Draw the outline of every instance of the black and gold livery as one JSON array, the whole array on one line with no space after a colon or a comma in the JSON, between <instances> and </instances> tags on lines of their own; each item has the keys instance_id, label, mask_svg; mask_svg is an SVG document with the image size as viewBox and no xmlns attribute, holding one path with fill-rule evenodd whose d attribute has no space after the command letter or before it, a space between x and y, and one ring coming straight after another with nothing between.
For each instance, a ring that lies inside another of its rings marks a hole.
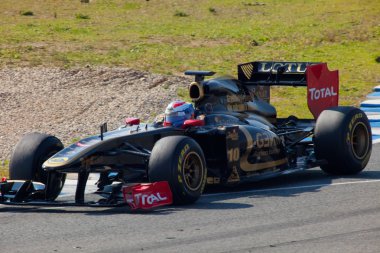
<instances>
[{"instance_id":1,"label":"black and gold livery","mask_svg":"<svg viewBox=\"0 0 380 253\"><path fill-rule=\"evenodd\" d=\"M316 63L302 62L253 62L238 65L238 78L222 77L205 80L205 76L212 76L215 72L205 71L188 71L184 74L195 76L195 81L189 85L189 93L196 110L196 124L185 124L182 128L164 127L160 121L149 124L126 125L108 133L103 124L100 134L83 139L61 150L49 150L44 143L47 137L39 136L37 141L31 140L27 135L16 148L11 164L23 164L22 157L32 157L43 161L33 167L11 166L13 179L26 180L35 180L34 174L43 172L48 175L41 179L49 190L51 184L60 184L55 189L54 194L42 193L34 195L30 192L26 192L12 199L10 191L6 192L0 187L3 201L29 201L42 198L52 201L51 196L57 196L64 183L63 174L76 172L79 176L76 198L76 204L84 204L84 188L89 172L100 172L98 185L100 194L109 193L106 204L119 203L121 185L129 183L142 182L168 181L176 204L192 203L199 198L207 184L216 184L231 185L246 181L253 181L290 173L318 166L328 173L337 174L354 174L364 169L371 153L371 131L366 116L359 109L351 107L338 107L329 109L317 119L299 119L293 116L278 119L276 110L270 103L269 87L273 85L306 86L305 73L307 66ZM339 160L349 156L349 162L343 168L327 149L333 150L335 146L340 148ZM35 145L34 153L16 155L22 151L24 143ZM332 115L340 120L330 121ZM344 130L344 136L338 133L340 129ZM43 157L35 157L42 153L47 154ZM331 134L331 129L335 129L336 133ZM27 174L21 170L30 170Z\"/></svg>"}]
</instances>

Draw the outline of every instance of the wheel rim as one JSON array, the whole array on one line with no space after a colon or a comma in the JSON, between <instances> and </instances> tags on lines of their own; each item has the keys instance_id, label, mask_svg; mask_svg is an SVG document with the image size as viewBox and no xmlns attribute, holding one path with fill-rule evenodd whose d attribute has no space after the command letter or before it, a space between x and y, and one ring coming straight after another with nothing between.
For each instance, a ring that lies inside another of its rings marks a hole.
<instances>
[{"instance_id":1,"label":"wheel rim","mask_svg":"<svg viewBox=\"0 0 380 253\"><path fill-rule=\"evenodd\" d=\"M183 167L183 174L187 188L188 188L193 191L196 191L201 188L202 184L202 178L204 177L204 173L203 164L201 157L195 152L189 152L186 156L184 160Z\"/></svg>"},{"instance_id":2,"label":"wheel rim","mask_svg":"<svg viewBox=\"0 0 380 253\"><path fill-rule=\"evenodd\" d=\"M353 153L356 158L360 160L364 158L368 152L369 148L369 135L367 127L364 123L360 122L358 122L353 128L351 136L351 145Z\"/></svg>"}]
</instances>

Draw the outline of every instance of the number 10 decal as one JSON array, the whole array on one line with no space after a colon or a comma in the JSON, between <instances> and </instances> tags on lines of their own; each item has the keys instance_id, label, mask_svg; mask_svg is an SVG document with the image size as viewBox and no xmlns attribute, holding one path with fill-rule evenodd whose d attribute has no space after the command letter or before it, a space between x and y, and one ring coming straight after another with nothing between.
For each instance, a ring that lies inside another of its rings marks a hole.
<instances>
[{"instance_id":1,"label":"number 10 decal","mask_svg":"<svg viewBox=\"0 0 380 253\"><path fill-rule=\"evenodd\" d=\"M235 162L239 161L240 156L240 152L238 147L236 148L232 148L227 151L228 159L229 162Z\"/></svg>"}]
</instances>

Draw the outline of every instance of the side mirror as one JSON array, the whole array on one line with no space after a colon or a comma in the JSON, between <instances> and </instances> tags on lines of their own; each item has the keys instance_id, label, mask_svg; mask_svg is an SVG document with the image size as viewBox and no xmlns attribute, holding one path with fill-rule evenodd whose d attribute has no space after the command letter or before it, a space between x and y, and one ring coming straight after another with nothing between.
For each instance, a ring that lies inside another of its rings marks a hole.
<instances>
[{"instance_id":1,"label":"side mirror","mask_svg":"<svg viewBox=\"0 0 380 253\"><path fill-rule=\"evenodd\" d=\"M125 125L130 126L135 125L139 125L140 123L140 119L138 118L127 118L124 120L125 124Z\"/></svg>"},{"instance_id":2,"label":"side mirror","mask_svg":"<svg viewBox=\"0 0 380 253\"><path fill-rule=\"evenodd\" d=\"M204 120L196 119L188 119L190 120L186 120L182 126L183 130L184 129L191 127L199 126L203 126L205 125L205 121Z\"/></svg>"}]
</instances>

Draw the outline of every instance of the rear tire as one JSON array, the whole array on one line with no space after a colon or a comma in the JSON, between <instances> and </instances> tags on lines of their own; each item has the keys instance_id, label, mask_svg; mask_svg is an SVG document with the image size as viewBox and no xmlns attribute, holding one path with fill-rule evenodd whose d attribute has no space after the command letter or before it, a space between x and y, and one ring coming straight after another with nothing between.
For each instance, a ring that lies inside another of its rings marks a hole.
<instances>
[{"instance_id":1,"label":"rear tire","mask_svg":"<svg viewBox=\"0 0 380 253\"><path fill-rule=\"evenodd\" d=\"M371 128L367 117L365 113L359 109L354 107L333 107L322 112L317 120L314 135L315 152L317 159L324 159L329 163L320 167L327 173L335 175L347 175L356 174L362 171L366 166L371 156L372 144L372 139Z\"/></svg>"},{"instance_id":2,"label":"rear tire","mask_svg":"<svg viewBox=\"0 0 380 253\"><path fill-rule=\"evenodd\" d=\"M14 150L10 161L9 170L10 179L15 180L31 180L43 183L47 186L48 177L48 173L42 168L42 164L49 158L59 151L63 149L63 145L59 139L53 136L39 133L30 133L23 136L16 146ZM50 181L47 189L46 190L46 195L48 200L53 200L57 198L61 191L65 182L66 174L57 172L50 172Z\"/></svg>"},{"instance_id":3,"label":"rear tire","mask_svg":"<svg viewBox=\"0 0 380 253\"><path fill-rule=\"evenodd\" d=\"M149 163L149 178L151 182L162 181L166 181L169 183L173 196L173 200L174 204L189 204L198 200L204 190L207 179L207 172L205 160L202 149L197 142L190 138L185 136L170 136L161 139L156 143L152 151Z\"/></svg>"}]
</instances>

